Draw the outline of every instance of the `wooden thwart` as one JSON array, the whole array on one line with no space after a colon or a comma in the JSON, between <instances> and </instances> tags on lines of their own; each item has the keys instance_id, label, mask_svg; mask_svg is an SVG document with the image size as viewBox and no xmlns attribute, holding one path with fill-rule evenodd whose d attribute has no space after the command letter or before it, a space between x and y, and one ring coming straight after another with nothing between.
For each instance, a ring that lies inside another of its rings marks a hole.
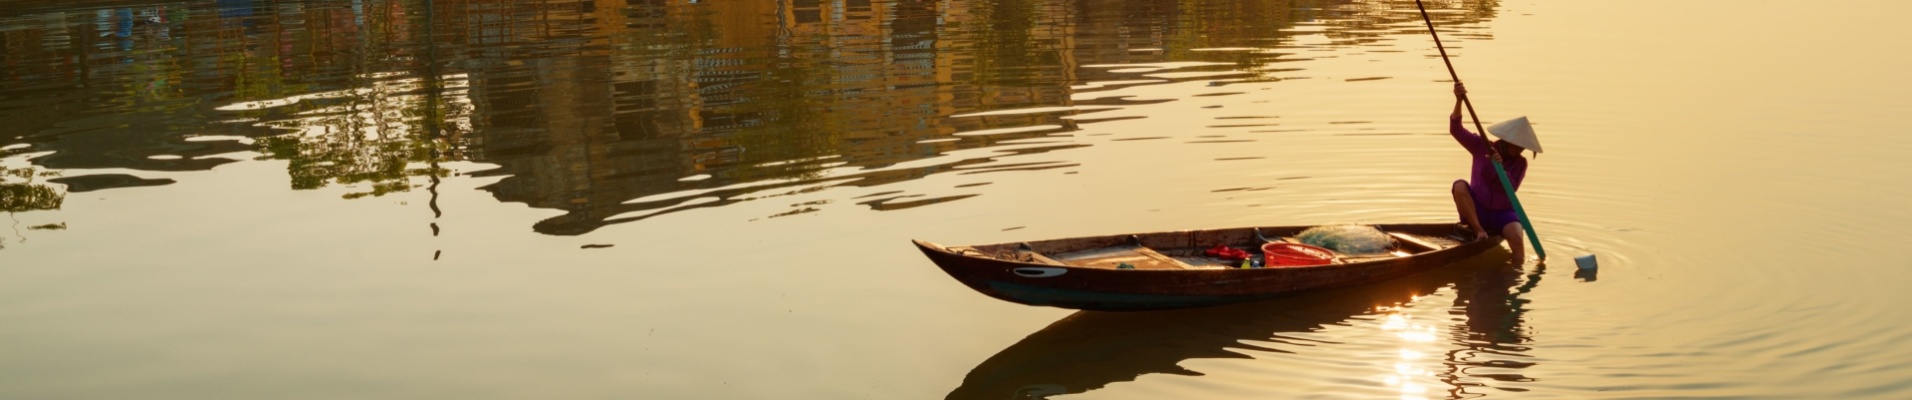
<instances>
[{"instance_id":1,"label":"wooden thwart","mask_svg":"<svg viewBox=\"0 0 1912 400\"><path fill-rule=\"evenodd\" d=\"M1429 251L1441 250L1444 246L1432 243L1421 238L1406 234L1397 232L1388 232L1387 234L1395 239L1400 243L1406 245L1401 247L1412 247L1415 249L1408 253L1419 253Z\"/></svg>"},{"instance_id":2,"label":"wooden thwart","mask_svg":"<svg viewBox=\"0 0 1912 400\"><path fill-rule=\"evenodd\" d=\"M1018 251L1018 254L1040 264L1057 265L1070 265L1033 251L1024 250L1022 251Z\"/></svg>"},{"instance_id":3,"label":"wooden thwart","mask_svg":"<svg viewBox=\"0 0 1912 400\"><path fill-rule=\"evenodd\" d=\"M1095 268L1116 269L1122 264L1126 263L1137 269L1177 270L1196 269L1188 264L1144 246L1116 246L1058 255L1062 263L1068 265Z\"/></svg>"}]
</instances>

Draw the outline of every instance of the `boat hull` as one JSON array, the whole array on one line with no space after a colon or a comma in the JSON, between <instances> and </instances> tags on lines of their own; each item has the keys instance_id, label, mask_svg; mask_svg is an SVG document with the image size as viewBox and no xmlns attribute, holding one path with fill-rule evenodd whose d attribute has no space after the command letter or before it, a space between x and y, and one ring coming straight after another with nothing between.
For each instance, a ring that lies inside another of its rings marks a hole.
<instances>
[{"instance_id":1,"label":"boat hull","mask_svg":"<svg viewBox=\"0 0 1912 400\"><path fill-rule=\"evenodd\" d=\"M1498 246L1497 238L1471 241L1407 256L1323 266L1244 269L1136 270L1079 267L1010 260L962 253L921 240L913 242L931 261L957 281L985 295L1013 303L1074 309L1112 311L1156 310L1201 307L1261 300L1309 290L1355 286L1397 278L1457 262ZM1244 245L1256 227L1211 230L1166 232L1070 239L1042 242L1083 241L1113 242L1143 235L1154 241L1176 240L1181 247L1188 248L1217 244ZM1447 236L1458 231L1454 224L1378 225L1385 231ZM1265 227L1263 231L1296 232L1306 227Z\"/></svg>"}]
</instances>

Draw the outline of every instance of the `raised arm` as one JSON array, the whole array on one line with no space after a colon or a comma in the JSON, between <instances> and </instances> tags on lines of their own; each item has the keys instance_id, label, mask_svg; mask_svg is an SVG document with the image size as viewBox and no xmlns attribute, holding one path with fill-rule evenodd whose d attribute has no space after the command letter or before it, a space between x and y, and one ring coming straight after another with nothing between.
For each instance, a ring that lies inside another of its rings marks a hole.
<instances>
[{"instance_id":1,"label":"raised arm","mask_svg":"<svg viewBox=\"0 0 1912 400\"><path fill-rule=\"evenodd\" d=\"M1466 129L1463 124L1461 111L1466 94L1464 86L1457 81L1454 88L1455 102L1453 111L1450 116L1450 133L1466 150L1475 155L1485 155L1489 152L1488 145L1483 136L1474 133Z\"/></svg>"},{"instance_id":2,"label":"raised arm","mask_svg":"<svg viewBox=\"0 0 1912 400\"><path fill-rule=\"evenodd\" d=\"M1456 82L1454 87L1455 99L1453 109L1450 115L1450 120L1456 123L1462 119L1462 109L1466 91L1462 83Z\"/></svg>"}]
</instances>

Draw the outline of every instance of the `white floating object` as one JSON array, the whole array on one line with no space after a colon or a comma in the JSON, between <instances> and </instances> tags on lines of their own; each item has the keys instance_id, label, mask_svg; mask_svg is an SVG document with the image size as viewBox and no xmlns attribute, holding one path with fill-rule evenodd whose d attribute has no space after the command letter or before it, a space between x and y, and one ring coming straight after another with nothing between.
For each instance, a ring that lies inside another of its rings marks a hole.
<instances>
[{"instance_id":1,"label":"white floating object","mask_svg":"<svg viewBox=\"0 0 1912 400\"><path fill-rule=\"evenodd\" d=\"M1580 270L1592 270L1597 269L1597 261L1595 255L1591 254L1586 255L1575 258L1575 262Z\"/></svg>"}]
</instances>

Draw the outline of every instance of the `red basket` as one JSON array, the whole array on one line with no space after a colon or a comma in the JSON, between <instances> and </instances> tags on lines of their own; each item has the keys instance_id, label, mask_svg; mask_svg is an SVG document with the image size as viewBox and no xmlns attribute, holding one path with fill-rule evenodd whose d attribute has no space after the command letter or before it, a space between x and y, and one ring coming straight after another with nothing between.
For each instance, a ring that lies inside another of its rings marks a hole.
<instances>
[{"instance_id":1,"label":"red basket","mask_svg":"<svg viewBox=\"0 0 1912 400\"><path fill-rule=\"evenodd\" d=\"M1267 267L1324 265L1332 263L1334 256L1333 251L1324 248L1303 244L1279 242L1263 244L1264 262Z\"/></svg>"}]
</instances>

